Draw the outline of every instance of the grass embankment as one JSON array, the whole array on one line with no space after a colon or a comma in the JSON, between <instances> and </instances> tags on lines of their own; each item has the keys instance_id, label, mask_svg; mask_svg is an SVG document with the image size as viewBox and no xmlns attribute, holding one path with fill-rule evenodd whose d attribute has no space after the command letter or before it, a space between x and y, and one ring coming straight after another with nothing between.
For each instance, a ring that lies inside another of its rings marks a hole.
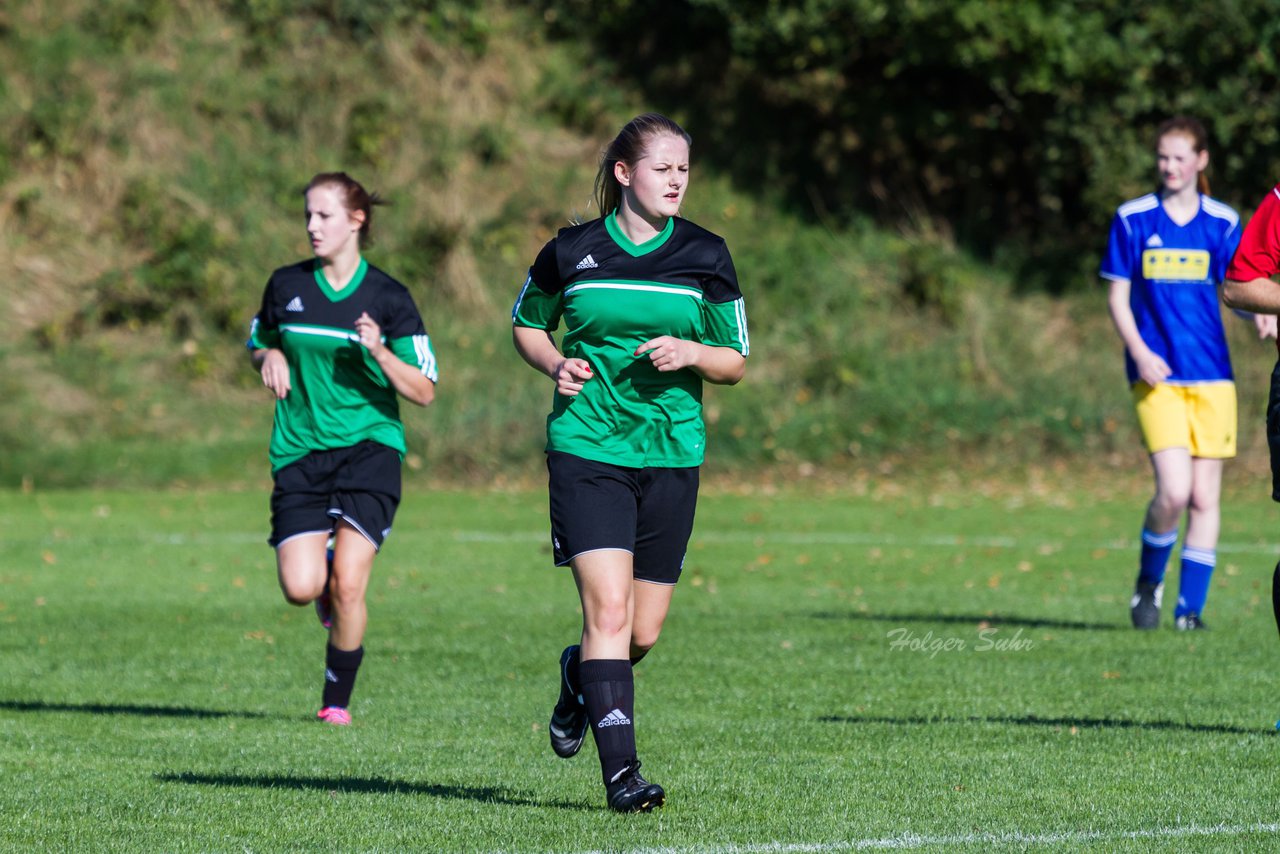
<instances>
[{"instance_id":1,"label":"grass embankment","mask_svg":"<svg viewBox=\"0 0 1280 854\"><path fill-rule=\"evenodd\" d=\"M271 407L244 359L241 343L270 269L306 255L298 189L314 171L345 167L395 202L379 212L369 258L409 283L423 309L442 364L440 399L428 412L408 412L412 471L459 483L535 478L550 388L519 361L509 345L507 310L538 247L574 214L586 214L595 156L617 125L640 109L671 111L698 136L698 104L643 104L620 69L606 69L584 47L546 41L543 20L514 3L444 4L429 13L396 2L356 7L306 3L286 14L271 4L34 2L0 13L0 61L13 72L0 81L0 254L13 260L0 289L12 325L0 348L6 369L0 380L0 485L262 483ZM1062 464L1080 469L1142 466L1115 343L1098 290L1061 299L1025 294L1005 274L968 258L934 230L887 234L858 219L804 217L775 202L769 186L740 187L695 140L695 169L687 214L729 239L747 299L754 355L742 386L708 391L712 473L741 474L765 469L782 478L958 468L969 472ZM1256 418L1269 357L1238 329L1244 448L1256 458L1262 446Z\"/></svg>"}]
</instances>

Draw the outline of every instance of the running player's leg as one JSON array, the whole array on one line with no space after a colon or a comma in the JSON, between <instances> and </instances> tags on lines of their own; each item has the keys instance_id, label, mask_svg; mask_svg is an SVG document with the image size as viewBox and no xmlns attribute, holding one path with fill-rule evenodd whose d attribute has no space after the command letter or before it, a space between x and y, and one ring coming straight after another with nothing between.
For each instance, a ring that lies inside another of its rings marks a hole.
<instances>
[{"instance_id":1,"label":"running player's leg","mask_svg":"<svg viewBox=\"0 0 1280 854\"><path fill-rule=\"evenodd\" d=\"M1144 519L1144 528L1159 532L1176 530L1181 516L1187 510L1190 500L1193 481L1193 470L1192 459L1186 447L1177 447L1156 452L1151 455L1154 478L1155 492Z\"/></svg>"},{"instance_id":2,"label":"running player's leg","mask_svg":"<svg viewBox=\"0 0 1280 854\"><path fill-rule=\"evenodd\" d=\"M596 742L608 804L612 809L624 812L647 811L662 805L665 795L661 787L650 783L639 774L634 725L634 685L630 652L634 607L631 552L616 549L601 549L576 556L571 563L583 606L583 632L579 676L589 724Z\"/></svg>"},{"instance_id":3,"label":"running player's leg","mask_svg":"<svg viewBox=\"0 0 1280 854\"><path fill-rule=\"evenodd\" d=\"M634 666L653 648L659 637L671 604L675 588L673 584L663 584L637 579L633 583L633 597L634 603L633 622L629 652L630 661Z\"/></svg>"},{"instance_id":4,"label":"running player's leg","mask_svg":"<svg viewBox=\"0 0 1280 854\"><path fill-rule=\"evenodd\" d=\"M362 442L344 451L328 512L335 527L333 570L330 582L332 621L326 655L326 669L320 716L335 724L351 722L347 710L363 655L363 641L368 621L366 593L375 557L391 530L401 493L400 455L393 449L375 442Z\"/></svg>"},{"instance_id":5,"label":"running player's leg","mask_svg":"<svg viewBox=\"0 0 1280 854\"><path fill-rule=\"evenodd\" d=\"M603 780L606 785L614 784L637 759L634 726L634 688L629 652L634 606L632 591L632 554L618 549L599 549L576 556L571 563L581 600L583 615L579 679L589 724L597 745Z\"/></svg>"},{"instance_id":6,"label":"running player's leg","mask_svg":"<svg viewBox=\"0 0 1280 854\"><path fill-rule=\"evenodd\" d=\"M635 609L630 654L632 663L636 664L652 649L661 634L682 569L694 522L699 481L699 468L647 468L640 473L641 494L637 512L637 528L634 565L634 591Z\"/></svg>"},{"instance_id":7,"label":"running player's leg","mask_svg":"<svg viewBox=\"0 0 1280 854\"><path fill-rule=\"evenodd\" d=\"M340 649L352 650L361 647L368 622L366 594L377 550L371 542L345 521L338 521L336 528L331 589L333 613L333 624L330 635L330 644Z\"/></svg>"},{"instance_id":8,"label":"running player's leg","mask_svg":"<svg viewBox=\"0 0 1280 854\"><path fill-rule=\"evenodd\" d=\"M1204 629L1202 615L1216 561L1216 552L1220 528L1220 497L1224 461L1236 455L1237 403L1234 382L1220 382L1197 385L1183 390L1190 416L1192 467L1192 489L1189 502L1187 531L1182 554L1178 601L1175 612L1175 626L1180 629Z\"/></svg>"},{"instance_id":9,"label":"running player's leg","mask_svg":"<svg viewBox=\"0 0 1280 854\"><path fill-rule=\"evenodd\" d=\"M326 545L329 533L327 529L297 534L289 537L279 544L276 551L278 580L285 599L292 604L300 606L311 604L323 591L326 579Z\"/></svg>"},{"instance_id":10,"label":"running player's leg","mask_svg":"<svg viewBox=\"0 0 1280 854\"><path fill-rule=\"evenodd\" d=\"M332 464L331 455L322 452L311 454L277 471L274 476L274 486L271 498L271 535L268 542L276 549L278 580L286 600L295 605L308 605L323 592L327 573L325 547L333 523L328 514Z\"/></svg>"},{"instance_id":11,"label":"running player's leg","mask_svg":"<svg viewBox=\"0 0 1280 854\"><path fill-rule=\"evenodd\" d=\"M617 560L626 560L622 570L629 582L635 535L636 495L633 470L589 460L569 454L550 452L547 457L553 560L557 566L570 566L581 556L614 553ZM589 723L581 677L582 652L581 641L589 632L586 625L575 641L561 651L557 671L558 697L550 719L549 732L552 750L563 759L577 754L584 742Z\"/></svg>"},{"instance_id":12,"label":"running player's leg","mask_svg":"<svg viewBox=\"0 0 1280 854\"><path fill-rule=\"evenodd\" d=\"M1178 600L1175 610L1175 625L1181 629L1203 628L1202 617L1216 561L1216 552L1220 527L1220 501L1223 459L1192 458L1193 480L1188 512L1188 524L1181 557Z\"/></svg>"},{"instance_id":13,"label":"running player's leg","mask_svg":"<svg viewBox=\"0 0 1280 854\"><path fill-rule=\"evenodd\" d=\"M331 723L350 723L350 717L347 711L363 656L363 639L367 625L366 592L376 552L374 545L348 522L339 520L335 532L333 572L330 582L331 612L331 625L326 653L325 683L322 693L322 708L319 716Z\"/></svg>"},{"instance_id":14,"label":"running player's leg","mask_svg":"<svg viewBox=\"0 0 1280 854\"><path fill-rule=\"evenodd\" d=\"M1192 481L1191 457L1186 447L1172 447L1152 453L1151 458L1155 482L1155 493L1144 517L1138 574L1131 604L1131 618L1136 629L1153 629L1158 627L1165 575L1170 555L1177 541L1179 519L1189 504Z\"/></svg>"}]
</instances>

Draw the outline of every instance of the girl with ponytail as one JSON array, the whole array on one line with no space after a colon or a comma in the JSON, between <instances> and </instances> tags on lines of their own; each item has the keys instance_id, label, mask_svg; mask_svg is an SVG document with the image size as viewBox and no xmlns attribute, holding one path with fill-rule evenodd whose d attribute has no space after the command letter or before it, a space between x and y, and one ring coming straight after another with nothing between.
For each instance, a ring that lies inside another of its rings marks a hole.
<instances>
[{"instance_id":1,"label":"girl with ponytail","mask_svg":"<svg viewBox=\"0 0 1280 854\"><path fill-rule=\"evenodd\" d=\"M1166 565L1177 542L1181 517L1186 514L1174 624L1178 630L1203 629L1202 616L1215 563L1220 521L1219 501L1223 462L1236 454L1237 404L1218 291L1240 238L1239 216L1231 207L1208 196L1209 154L1205 129L1197 119L1179 115L1161 124L1156 136L1157 191L1123 203L1115 214L1100 274L1109 284L1109 311L1125 350L1126 370L1143 438L1155 475L1155 493L1144 514L1137 578L1130 606L1131 621L1137 630L1159 627ZM1259 334L1267 334L1267 319L1257 317Z\"/></svg>"}]
</instances>

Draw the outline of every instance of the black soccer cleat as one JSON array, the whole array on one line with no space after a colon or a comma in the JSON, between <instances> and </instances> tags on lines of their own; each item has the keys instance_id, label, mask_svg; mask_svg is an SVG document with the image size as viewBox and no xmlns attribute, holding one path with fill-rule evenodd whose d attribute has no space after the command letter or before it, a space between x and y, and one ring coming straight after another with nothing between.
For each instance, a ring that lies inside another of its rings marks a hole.
<instances>
[{"instance_id":1,"label":"black soccer cleat","mask_svg":"<svg viewBox=\"0 0 1280 854\"><path fill-rule=\"evenodd\" d=\"M1177 617L1175 621L1175 628L1180 631L1192 631L1207 630L1208 628L1198 614L1194 613L1190 613L1185 615Z\"/></svg>"},{"instance_id":2,"label":"black soccer cleat","mask_svg":"<svg viewBox=\"0 0 1280 854\"><path fill-rule=\"evenodd\" d=\"M569 683L568 666L572 657L578 654L579 648L576 644L563 650L560 662L560 694L552 715L549 726L550 743L554 752L561 758L570 758L578 753L584 741L588 726L588 718L585 704Z\"/></svg>"},{"instance_id":3,"label":"black soccer cleat","mask_svg":"<svg viewBox=\"0 0 1280 854\"><path fill-rule=\"evenodd\" d=\"M625 813L648 812L663 806L665 802L665 793L661 786L648 782L639 774L640 761L634 760L616 776L615 781L606 786L608 805L614 811Z\"/></svg>"},{"instance_id":4,"label":"black soccer cleat","mask_svg":"<svg viewBox=\"0 0 1280 854\"><path fill-rule=\"evenodd\" d=\"M1130 612L1134 628L1142 630L1156 629L1159 625L1161 604L1163 591L1163 583L1155 584L1139 582L1136 586L1131 602Z\"/></svg>"}]
</instances>

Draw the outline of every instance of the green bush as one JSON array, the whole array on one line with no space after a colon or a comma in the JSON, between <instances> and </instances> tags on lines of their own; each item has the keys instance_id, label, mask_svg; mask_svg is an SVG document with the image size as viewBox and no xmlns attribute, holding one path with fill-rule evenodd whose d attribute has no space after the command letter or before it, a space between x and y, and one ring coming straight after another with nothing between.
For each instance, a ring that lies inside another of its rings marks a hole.
<instances>
[{"instance_id":1,"label":"green bush","mask_svg":"<svg viewBox=\"0 0 1280 854\"><path fill-rule=\"evenodd\" d=\"M811 210L815 199L834 214L869 210L889 222L933 219L948 223L962 247L1016 270L1019 287L1060 291L1092 278L1110 215L1122 200L1150 189L1154 181L1152 135L1159 122L1176 111L1195 114L1209 126L1218 188L1225 201L1251 208L1280 172L1275 116L1280 109L1276 50L1280 21L1270 0L1184 6L1165 3L954 0L822 0L800 4L753 0L665 0L650 4L614 3L602 10L589 0L543 0L556 33L599 49L601 66L644 87L652 104L690 117L689 126L744 185L784 189L798 210Z\"/></svg>"}]
</instances>

